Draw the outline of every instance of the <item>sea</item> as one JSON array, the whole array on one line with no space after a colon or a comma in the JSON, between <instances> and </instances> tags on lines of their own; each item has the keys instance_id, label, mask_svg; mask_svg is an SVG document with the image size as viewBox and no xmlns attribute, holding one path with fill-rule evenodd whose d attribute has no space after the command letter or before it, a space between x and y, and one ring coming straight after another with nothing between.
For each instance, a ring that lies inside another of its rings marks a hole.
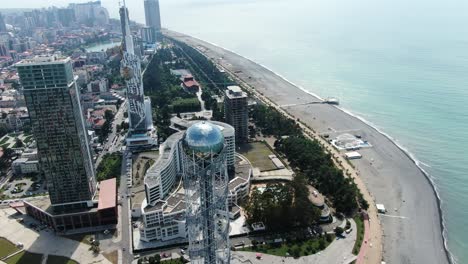
<instances>
[{"instance_id":1,"label":"sea","mask_svg":"<svg viewBox=\"0 0 468 264\"><path fill-rule=\"evenodd\" d=\"M459 263L468 263L468 1L463 0L239 0L160 0L162 21L163 26L219 45L262 64L307 90L322 97L339 97L341 107L362 118L390 136L410 153L431 177L440 196L449 249ZM131 17L144 23L143 0L127 0ZM104 6L111 0L103 0Z\"/></svg>"}]
</instances>

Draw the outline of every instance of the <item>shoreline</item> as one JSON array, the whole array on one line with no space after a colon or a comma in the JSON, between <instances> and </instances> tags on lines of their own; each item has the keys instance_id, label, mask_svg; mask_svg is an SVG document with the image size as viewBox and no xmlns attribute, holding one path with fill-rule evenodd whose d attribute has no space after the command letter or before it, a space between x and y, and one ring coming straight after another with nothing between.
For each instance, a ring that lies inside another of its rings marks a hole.
<instances>
[{"instance_id":1,"label":"shoreline","mask_svg":"<svg viewBox=\"0 0 468 264\"><path fill-rule=\"evenodd\" d=\"M447 239L447 233L444 215L442 209L442 205L443 201L440 197L438 190L430 174L425 171L421 166L422 162L417 159L408 149L401 145L392 137L380 129L373 123L361 117L342 107L333 107L346 115L357 120L375 131L386 138L408 158L424 176L429 185L431 186L432 192L436 199L439 218L438 220L441 231L441 236L443 243L444 252L448 263L454 264L457 263L454 257L448 248ZM321 97L307 90L300 86L293 83L283 76L273 71L267 67L235 52L224 48L214 43L207 42L197 38L188 36L181 34L182 36L198 40L198 41L207 43L220 49L222 49L262 67L271 73L282 79L297 89L319 100L323 100ZM286 110L287 109L276 102L278 100L270 99L269 96L263 95L285 111L290 112ZM258 92L262 93L257 88L253 88ZM296 117L297 116L291 113L289 114Z\"/></svg>"}]
</instances>

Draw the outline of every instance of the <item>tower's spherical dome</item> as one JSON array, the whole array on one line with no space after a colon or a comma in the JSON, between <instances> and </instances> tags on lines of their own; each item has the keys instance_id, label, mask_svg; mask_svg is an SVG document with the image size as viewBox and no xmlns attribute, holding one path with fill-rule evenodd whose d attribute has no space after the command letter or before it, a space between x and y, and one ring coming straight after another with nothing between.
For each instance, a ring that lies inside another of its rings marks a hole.
<instances>
[{"instance_id":1,"label":"tower's spherical dome","mask_svg":"<svg viewBox=\"0 0 468 264\"><path fill-rule=\"evenodd\" d=\"M188 128L185 134L184 139L185 146L192 150L196 152L205 153L216 153L220 152L223 148L224 144L224 137L219 127L208 122L203 121L195 124Z\"/></svg>"}]
</instances>

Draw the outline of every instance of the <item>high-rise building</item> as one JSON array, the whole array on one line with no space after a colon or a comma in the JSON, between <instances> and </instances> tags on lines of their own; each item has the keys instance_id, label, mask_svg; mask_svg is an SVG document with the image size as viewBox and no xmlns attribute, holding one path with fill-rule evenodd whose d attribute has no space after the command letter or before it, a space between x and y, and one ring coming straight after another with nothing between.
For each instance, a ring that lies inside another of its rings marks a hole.
<instances>
[{"instance_id":1,"label":"high-rise building","mask_svg":"<svg viewBox=\"0 0 468 264\"><path fill-rule=\"evenodd\" d=\"M89 2L85 3L69 4L69 8L73 9L75 13L76 20L81 23L91 26L98 25L102 26L109 23L109 15L107 9L101 6L101 1Z\"/></svg>"},{"instance_id":2,"label":"high-rise building","mask_svg":"<svg viewBox=\"0 0 468 264\"><path fill-rule=\"evenodd\" d=\"M95 231L111 228L117 224L117 186L115 178L96 183L94 167L91 156L88 139L81 108L79 90L73 74L71 59L53 56L37 56L32 59L24 60L16 64L22 85L31 123L31 128L37 143L39 165L46 178L49 196L24 202L25 210L28 215L50 227L57 233L65 233L71 230L76 233L89 231L91 227Z\"/></svg>"},{"instance_id":3,"label":"high-rise building","mask_svg":"<svg viewBox=\"0 0 468 264\"><path fill-rule=\"evenodd\" d=\"M235 128L236 138L236 142L246 142L249 136L248 125L248 103L247 101L248 97L246 93L242 91L240 87L236 86L228 86L225 95L224 105L225 117L227 123L231 125Z\"/></svg>"},{"instance_id":4,"label":"high-rise building","mask_svg":"<svg viewBox=\"0 0 468 264\"><path fill-rule=\"evenodd\" d=\"M161 28L161 23L160 12L159 1L157 0L145 0L144 3L145 14L146 26L152 28L153 28L155 34L155 38L153 42L157 41L160 34Z\"/></svg>"},{"instance_id":5,"label":"high-rise building","mask_svg":"<svg viewBox=\"0 0 468 264\"><path fill-rule=\"evenodd\" d=\"M10 57L10 54L7 43L0 42L0 57Z\"/></svg>"},{"instance_id":6,"label":"high-rise building","mask_svg":"<svg viewBox=\"0 0 468 264\"><path fill-rule=\"evenodd\" d=\"M71 26L74 21L75 23L75 13L73 9L69 8L62 8L57 10L57 17L62 26L67 27Z\"/></svg>"},{"instance_id":7,"label":"high-rise building","mask_svg":"<svg viewBox=\"0 0 468 264\"><path fill-rule=\"evenodd\" d=\"M0 12L0 32L5 32L7 31L6 24L4 20L3 16Z\"/></svg>"},{"instance_id":8,"label":"high-rise building","mask_svg":"<svg viewBox=\"0 0 468 264\"><path fill-rule=\"evenodd\" d=\"M140 30L140 34L142 39L144 43L155 43L156 37L156 33L154 29L155 28L149 27L142 27Z\"/></svg>"},{"instance_id":9,"label":"high-rise building","mask_svg":"<svg viewBox=\"0 0 468 264\"><path fill-rule=\"evenodd\" d=\"M130 32L126 32L126 22L127 20L130 21L129 19L129 15L128 10L126 7L120 7L119 12L121 25L121 29L122 35L125 36L130 33L131 34ZM125 37L123 37L122 40L122 47L125 52L126 47L125 38Z\"/></svg>"},{"instance_id":10,"label":"high-rise building","mask_svg":"<svg viewBox=\"0 0 468 264\"><path fill-rule=\"evenodd\" d=\"M155 162L146 172L144 180L146 198L142 200L135 200L135 205L132 209L132 217L141 217L141 225L139 226L140 240L147 242L160 241L166 241L174 239L185 239L187 236L186 220L185 216L186 208L184 189L180 184L181 177L184 171L183 166L184 161L182 153L184 148L183 140L185 132L181 131L173 134L169 137L159 147L159 157ZM239 210L238 204L247 197L250 188L250 180L253 170L249 162L242 162L243 158L235 154L235 138L234 128L226 123L211 121L209 122L220 129L224 138L224 152L227 166L236 166L237 170L235 176L228 182L229 190L227 198L230 211L230 219L235 219L240 216L235 213ZM201 121L187 121L174 117L170 120L174 128L185 130Z\"/></svg>"},{"instance_id":11,"label":"high-rise building","mask_svg":"<svg viewBox=\"0 0 468 264\"><path fill-rule=\"evenodd\" d=\"M149 110L151 107L149 99L145 99L143 85L141 65L140 57L135 54L134 41L130 30L128 10L125 6L121 8L121 18L123 18L123 37L125 45L121 65L121 72L127 86L128 109L129 123L129 130L126 141L129 148L139 148L151 146L155 144L154 129L152 123L152 117L147 115L153 114Z\"/></svg>"},{"instance_id":12,"label":"high-rise building","mask_svg":"<svg viewBox=\"0 0 468 264\"><path fill-rule=\"evenodd\" d=\"M46 178L51 204L56 212L89 207L96 192L96 186L95 173L80 103L79 92L73 74L71 58L61 58L54 56L38 56L29 60L24 60L16 64L24 92L25 99L31 122L32 130L36 140L40 164Z\"/></svg>"},{"instance_id":13,"label":"high-rise building","mask_svg":"<svg viewBox=\"0 0 468 264\"><path fill-rule=\"evenodd\" d=\"M182 154L183 180L185 192L187 234L189 241L189 254L191 263L200 264L222 264L229 263L230 258L229 235L228 182L228 176L226 162L226 151L223 133L218 127L208 122L200 122L193 125L184 133Z\"/></svg>"}]
</instances>

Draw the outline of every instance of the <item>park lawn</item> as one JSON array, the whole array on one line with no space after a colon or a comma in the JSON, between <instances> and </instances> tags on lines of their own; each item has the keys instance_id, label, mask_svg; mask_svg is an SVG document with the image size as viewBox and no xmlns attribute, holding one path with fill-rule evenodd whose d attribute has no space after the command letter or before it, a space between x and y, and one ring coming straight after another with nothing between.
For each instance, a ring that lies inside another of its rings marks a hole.
<instances>
[{"instance_id":1,"label":"park lawn","mask_svg":"<svg viewBox=\"0 0 468 264\"><path fill-rule=\"evenodd\" d=\"M1 139L0 144L1 145L2 145L6 143L9 139L9 137L7 136L5 136Z\"/></svg>"},{"instance_id":2,"label":"park lawn","mask_svg":"<svg viewBox=\"0 0 468 264\"><path fill-rule=\"evenodd\" d=\"M353 253L354 255L358 255L363 241L364 235L364 223L361 217L358 215L353 218L356 223L357 229L357 235L355 244L353 248Z\"/></svg>"},{"instance_id":3,"label":"park lawn","mask_svg":"<svg viewBox=\"0 0 468 264\"><path fill-rule=\"evenodd\" d=\"M106 154L103 158L97 169L97 180L99 181L108 180L106 179L116 178L117 182L118 185L119 183L120 176L121 172L122 160L122 155L119 153L113 153L111 154Z\"/></svg>"},{"instance_id":4,"label":"park lawn","mask_svg":"<svg viewBox=\"0 0 468 264\"><path fill-rule=\"evenodd\" d=\"M79 264L79 263L73 260L66 257L61 256L49 255L47 258L46 264Z\"/></svg>"},{"instance_id":5,"label":"park lawn","mask_svg":"<svg viewBox=\"0 0 468 264\"><path fill-rule=\"evenodd\" d=\"M180 259L174 259L161 261L160 263L163 264L182 264L187 263L183 261L179 258Z\"/></svg>"},{"instance_id":6,"label":"park lawn","mask_svg":"<svg viewBox=\"0 0 468 264\"><path fill-rule=\"evenodd\" d=\"M278 244L274 244L258 245L255 249L251 247L240 249L242 251L246 251L263 253L277 256L286 257L289 253L289 256L299 257L304 256L311 255L317 253L322 250L324 250L327 246L333 242L335 237L333 235L331 242L328 242L325 236L319 238L315 238L303 241L295 241L287 243ZM323 240L323 248L320 247L320 240Z\"/></svg>"},{"instance_id":7,"label":"park lawn","mask_svg":"<svg viewBox=\"0 0 468 264\"><path fill-rule=\"evenodd\" d=\"M42 254L32 253L25 251L22 252L17 254L5 260L6 264L41 264L43 255Z\"/></svg>"},{"instance_id":8,"label":"park lawn","mask_svg":"<svg viewBox=\"0 0 468 264\"><path fill-rule=\"evenodd\" d=\"M0 237L0 258L2 258L11 254L19 250L18 249L13 243L6 239L2 237Z\"/></svg>"},{"instance_id":9,"label":"park lawn","mask_svg":"<svg viewBox=\"0 0 468 264\"><path fill-rule=\"evenodd\" d=\"M31 134L30 136L26 136L23 141L25 144L29 143L33 138Z\"/></svg>"},{"instance_id":10,"label":"park lawn","mask_svg":"<svg viewBox=\"0 0 468 264\"><path fill-rule=\"evenodd\" d=\"M239 146L240 148L239 153L243 155L251 162L253 167L256 167L260 169L260 171L265 171L274 170L277 168L268 156L274 154L267 145L263 142L252 142L254 143L243 144Z\"/></svg>"}]
</instances>

